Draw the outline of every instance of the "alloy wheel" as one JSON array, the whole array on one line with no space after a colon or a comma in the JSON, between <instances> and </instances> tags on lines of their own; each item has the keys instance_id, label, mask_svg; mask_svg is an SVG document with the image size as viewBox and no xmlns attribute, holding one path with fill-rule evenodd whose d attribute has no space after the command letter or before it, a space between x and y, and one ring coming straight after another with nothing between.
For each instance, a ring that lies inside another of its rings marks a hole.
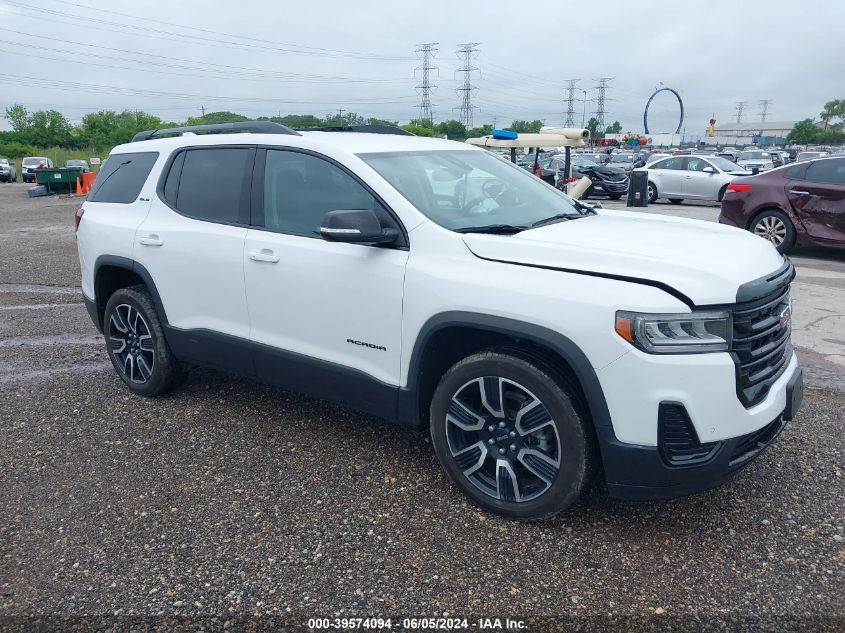
<instances>
[{"instance_id":1,"label":"alloy wheel","mask_svg":"<svg viewBox=\"0 0 845 633\"><path fill-rule=\"evenodd\" d=\"M109 325L109 340L116 363L126 378L135 383L146 383L151 377L155 364L155 354L149 326L137 309L127 304L119 304L112 312Z\"/></svg>"},{"instance_id":2,"label":"alloy wheel","mask_svg":"<svg viewBox=\"0 0 845 633\"><path fill-rule=\"evenodd\" d=\"M787 228L784 222L779 218L775 216L765 216L757 221L754 227L755 234L769 240L776 247L782 245L786 238L787 232Z\"/></svg>"},{"instance_id":3,"label":"alloy wheel","mask_svg":"<svg viewBox=\"0 0 845 633\"><path fill-rule=\"evenodd\" d=\"M497 500L520 503L533 500L540 496L552 486L560 471L561 447L557 429L550 413L541 400L522 385L502 377L486 376L470 381L459 388L450 401L445 420L448 447L452 457L464 476L477 488L487 495Z\"/></svg>"}]
</instances>

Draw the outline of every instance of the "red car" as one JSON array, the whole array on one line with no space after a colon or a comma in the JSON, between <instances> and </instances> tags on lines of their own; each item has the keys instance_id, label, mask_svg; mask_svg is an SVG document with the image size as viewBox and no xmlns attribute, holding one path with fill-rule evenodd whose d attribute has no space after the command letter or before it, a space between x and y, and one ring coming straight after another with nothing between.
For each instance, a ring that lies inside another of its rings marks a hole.
<instances>
[{"instance_id":1,"label":"red car","mask_svg":"<svg viewBox=\"0 0 845 633\"><path fill-rule=\"evenodd\" d=\"M797 244L845 248L845 154L793 164L753 176L736 178L729 184L721 203L720 223L743 228L771 241L782 254Z\"/></svg>"}]
</instances>

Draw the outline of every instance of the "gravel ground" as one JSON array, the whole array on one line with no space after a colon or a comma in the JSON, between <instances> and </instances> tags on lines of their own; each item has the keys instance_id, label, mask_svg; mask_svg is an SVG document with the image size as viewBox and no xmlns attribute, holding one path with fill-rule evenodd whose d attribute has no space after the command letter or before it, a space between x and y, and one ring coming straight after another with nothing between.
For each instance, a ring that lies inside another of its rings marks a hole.
<instances>
[{"instance_id":1,"label":"gravel ground","mask_svg":"<svg viewBox=\"0 0 845 633\"><path fill-rule=\"evenodd\" d=\"M563 517L537 524L508 522L474 509L442 476L426 436L400 430L345 409L209 371L194 371L186 385L169 397L149 400L132 396L111 371L99 338L73 288L79 282L70 221L77 200L29 200L0 186L0 531L0 630L112 628L306 630L307 617L394 617L394 630L401 630L401 616L467 616L471 628L481 631L477 617L527 618L527 630L843 630L845 626L845 392L809 388L800 414L768 452L720 489L669 502L629 504L611 500L600 489Z\"/></svg>"}]
</instances>

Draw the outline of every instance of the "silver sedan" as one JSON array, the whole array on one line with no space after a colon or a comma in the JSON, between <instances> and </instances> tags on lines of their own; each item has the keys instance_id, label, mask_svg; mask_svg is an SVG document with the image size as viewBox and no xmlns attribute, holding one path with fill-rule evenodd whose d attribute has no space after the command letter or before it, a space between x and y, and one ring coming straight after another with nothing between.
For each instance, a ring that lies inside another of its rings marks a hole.
<instances>
[{"instance_id":1,"label":"silver sedan","mask_svg":"<svg viewBox=\"0 0 845 633\"><path fill-rule=\"evenodd\" d=\"M720 201L729 183L736 177L750 175L749 171L744 170L734 163L724 158L716 156L680 155L662 159L635 171L648 171L648 200L651 204L659 198L669 199L672 203L678 203L686 199L690 199Z\"/></svg>"}]
</instances>

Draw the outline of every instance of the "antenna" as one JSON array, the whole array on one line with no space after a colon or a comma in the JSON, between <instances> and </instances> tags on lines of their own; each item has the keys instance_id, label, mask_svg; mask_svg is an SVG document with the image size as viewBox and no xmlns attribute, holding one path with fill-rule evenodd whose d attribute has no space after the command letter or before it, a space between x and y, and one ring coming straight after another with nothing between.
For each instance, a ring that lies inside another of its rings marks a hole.
<instances>
[{"instance_id":1,"label":"antenna","mask_svg":"<svg viewBox=\"0 0 845 633\"><path fill-rule=\"evenodd\" d=\"M597 90L596 104L597 103L595 114L598 122L598 130L603 133L605 129L605 117L606 113L605 102L611 99L606 96L607 91L609 87L609 82L615 78L602 77L597 79L598 85L593 87Z\"/></svg>"},{"instance_id":2,"label":"antenna","mask_svg":"<svg viewBox=\"0 0 845 633\"><path fill-rule=\"evenodd\" d=\"M741 124L744 109L747 105L747 101L740 101L735 103L736 113L736 122Z\"/></svg>"},{"instance_id":3,"label":"antenna","mask_svg":"<svg viewBox=\"0 0 845 633\"><path fill-rule=\"evenodd\" d=\"M766 99L758 101L761 108L760 114L761 122L765 122L767 118L768 114L768 110L769 106L773 103L773 99Z\"/></svg>"},{"instance_id":4,"label":"antenna","mask_svg":"<svg viewBox=\"0 0 845 633\"><path fill-rule=\"evenodd\" d=\"M576 85L579 79L566 79L567 84L566 91L567 96L565 100L567 106L564 127L575 127L575 105L576 99L575 97Z\"/></svg>"},{"instance_id":5,"label":"antenna","mask_svg":"<svg viewBox=\"0 0 845 633\"><path fill-rule=\"evenodd\" d=\"M461 44L457 52L458 57L463 57L463 66L455 72L464 74L462 86L456 89L457 93L462 96L461 105L453 109L460 110L460 122L468 129L473 128L473 110L478 107L472 105L471 94L476 87L472 85L471 81L472 73L479 70L471 65L471 61L475 53L479 51L478 47L480 44L479 42Z\"/></svg>"},{"instance_id":6,"label":"antenna","mask_svg":"<svg viewBox=\"0 0 845 633\"><path fill-rule=\"evenodd\" d=\"M436 43L419 44L415 52L422 61L422 65L415 68L415 73L421 70L421 82L416 87L421 97L419 105L419 120L428 122L433 125L433 110L431 100L431 90L436 86L430 83L430 72L438 68L431 65L432 59L437 54Z\"/></svg>"}]
</instances>

